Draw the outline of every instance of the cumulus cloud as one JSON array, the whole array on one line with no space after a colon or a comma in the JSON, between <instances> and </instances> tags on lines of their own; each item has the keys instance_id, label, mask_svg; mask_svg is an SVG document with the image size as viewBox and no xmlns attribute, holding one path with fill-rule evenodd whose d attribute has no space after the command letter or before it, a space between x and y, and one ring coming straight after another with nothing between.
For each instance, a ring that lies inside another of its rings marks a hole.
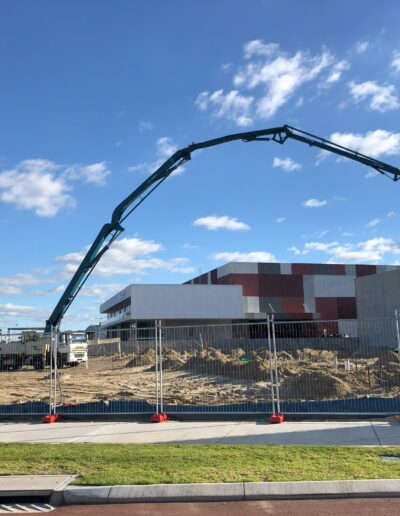
<instances>
[{"instance_id":1,"label":"cumulus cloud","mask_svg":"<svg viewBox=\"0 0 400 516\"><path fill-rule=\"evenodd\" d=\"M400 51L394 51L392 56L391 67L395 73L400 73Z\"/></svg>"},{"instance_id":2,"label":"cumulus cloud","mask_svg":"<svg viewBox=\"0 0 400 516\"><path fill-rule=\"evenodd\" d=\"M93 275L108 277L119 275L136 274L144 274L150 270L165 270L170 272L185 273L189 273L194 272L194 268L190 266L187 258L179 258L161 259L152 255L163 250L162 245L153 241L142 240L138 238L124 238L115 242L111 248L106 252L94 270ZM87 250L87 248L82 251L69 253L58 257L54 260L59 263L63 264L63 273L68 276L75 272L83 259Z\"/></svg>"},{"instance_id":3,"label":"cumulus cloud","mask_svg":"<svg viewBox=\"0 0 400 516\"><path fill-rule=\"evenodd\" d=\"M367 41L358 41L355 46L355 50L357 54L363 54L371 46L369 42Z\"/></svg>"},{"instance_id":4,"label":"cumulus cloud","mask_svg":"<svg viewBox=\"0 0 400 516\"><path fill-rule=\"evenodd\" d=\"M384 155L391 155L400 154L400 133L389 132L389 131L378 129L377 130L368 132L366 134L352 133L334 133L330 136L330 140L339 145L350 148L363 154L366 154L377 158Z\"/></svg>"},{"instance_id":5,"label":"cumulus cloud","mask_svg":"<svg viewBox=\"0 0 400 516\"><path fill-rule=\"evenodd\" d=\"M302 165L296 162L289 158L282 158L274 157L273 162L273 168L279 168L285 171L292 172L290 171L298 170L302 168Z\"/></svg>"},{"instance_id":6,"label":"cumulus cloud","mask_svg":"<svg viewBox=\"0 0 400 516\"><path fill-rule=\"evenodd\" d=\"M307 242L302 250L298 249L294 247L290 249L296 254L307 254L311 252L324 252L328 257L328 262L335 263L345 263L354 262L358 263L369 262L380 262L389 255L400 255L400 244L389 238L380 237L376 237L368 240L356 243L349 243L341 244L336 241L327 243L317 242Z\"/></svg>"},{"instance_id":7,"label":"cumulus cloud","mask_svg":"<svg viewBox=\"0 0 400 516\"><path fill-rule=\"evenodd\" d=\"M227 216L217 216L213 215L199 218L194 221L193 225L197 226L201 226L214 231L221 229L225 229L231 231L242 231L251 230L250 226L243 222L239 221L235 218L231 218Z\"/></svg>"},{"instance_id":8,"label":"cumulus cloud","mask_svg":"<svg viewBox=\"0 0 400 516\"><path fill-rule=\"evenodd\" d=\"M282 223L288 219L285 217L279 217L275 219L275 222L278 223Z\"/></svg>"},{"instance_id":9,"label":"cumulus cloud","mask_svg":"<svg viewBox=\"0 0 400 516\"><path fill-rule=\"evenodd\" d=\"M352 81L347 84L354 101L359 102L363 100L368 100L370 109L384 113L390 110L398 109L400 105L395 86L393 85L380 85L374 81L368 81L361 83L356 83Z\"/></svg>"},{"instance_id":10,"label":"cumulus cloud","mask_svg":"<svg viewBox=\"0 0 400 516\"><path fill-rule=\"evenodd\" d=\"M303 206L305 207L312 208L319 208L327 205L327 201L325 200L320 200L313 198L312 198L303 202Z\"/></svg>"},{"instance_id":11,"label":"cumulus cloud","mask_svg":"<svg viewBox=\"0 0 400 516\"><path fill-rule=\"evenodd\" d=\"M1 286L0 284L0 294L3 295L16 295L20 293L21 291L22 290L18 287L10 286Z\"/></svg>"},{"instance_id":12,"label":"cumulus cloud","mask_svg":"<svg viewBox=\"0 0 400 516\"><path fill-rule=\"evenodd\" d=\"M43 323L49 315L50 310L30 306L13 304L14 303L7 303L3 304L0 304L0 320L6 317L21 318L26 318Z\"/></svg>"},{"instance_id":13,"label":"cumulus cloud","mask_svg":"<svg viewBox=\"0 0 400 516\"><path fill-rule=\"evenodd\" d=\"M245 253L237 251L235 252L223 252L215 253L212 257L216 260L230 261L243 262L274 262L274 263L278 261L274 255L268 252L262 251L257 251Z\"/></svg>"},{"instance_id":14,"label":"cumulus cloud","mask_svg":"<svg viewBox=\"0 0 400 516\"><path fill-rule=\"evenodd\" d=\"M157 160L150 162L145 162L129 167L129 171L134 172L142 172L147 174L151 174L157 170L160 166L178 150L177 146L170 137L164 136L157 139L156 144L156 154ZM182 166L172 172L171 176L180 174L184 172L184 167Z\"/></svg>"},{"instance_id":15,"label":"cumulus cloud","mask_svg":"<svg viewBox=\"0 0 400 516\"><path fill-rule=\"evenodd\" d=\"M325 49L314 55L305 50L299 50L292 54L283 51L277 43L266 43L258 39L246 42L243 48L244 65L238 68L233 77L233 88L226 91L220 88L214 91L204 91L197 96L196 105L201 111L210 113L212 117L223 118L233 121L236 125L244 127L249 125L258 118L264 120L273 117L300 89L305 84L315 82L316 89L320 89L322 85L327 87L340 80L343 74L350 66L347 61L337 59L332 53Z\"/></svg>"},{"instance_id":16,"label":"cumulus cloud","mask_svg":"<svg viewBox=\"0 0 400 516\"><path fill-rule=\"evenodd\" d=\"M206 111L210 108L214 117L219 118L223 117L233 121L239 126L245 127L251 125L253 120L250 114L250 108L253 102L253 97L241 95L237 90L232 90L226 93L225 94L223 88L212 93L205 91L199 94L195 102L196 106L202 111Z\"/></svg>"},{"instance_id":17,"label":"cumulus cloud","mask_svg":"<svg viewBox=\"0 0 400 516\"><path fill-rule=\"evenodd\" d=\"M370 228L374 227L376 226L382 222L382 219L380 218L375 218L371 220L363 227Z\"/></svg>"},{"instance_id":18,"label":"cumulus cloud","mask_svg":"<svg viewBox=\"0 0 400 516\"><path fill-rule=\"evenodd\" d=\"M52 217L66 207L74 207L76 202L71 193L72 189L69 181L78 180L84 182L98 184L104 184L106 176L110 173L104 162L87 165L74 165L65 167L44 159L31 159L22 161L12 168L0 171L0 201L15 205L18 209L27 210L33 210L39 217Z\"/></svg>"},{"instance_id":19,"label":"cumulus cloud","mask_svg":"<svg viewBox=\"0 0 400 516\"><path fill-rule=\"evenodd\" d=\"M95 163L88 165L78 165L78 164L67 167L63 174L64 177L68 180L79 180L85 183L91 183L95 184L99 186L103 186L106 182L106 178L111 172L107 167L106 162L102 161L104 162Z\"/></svg>"}]
</instances>

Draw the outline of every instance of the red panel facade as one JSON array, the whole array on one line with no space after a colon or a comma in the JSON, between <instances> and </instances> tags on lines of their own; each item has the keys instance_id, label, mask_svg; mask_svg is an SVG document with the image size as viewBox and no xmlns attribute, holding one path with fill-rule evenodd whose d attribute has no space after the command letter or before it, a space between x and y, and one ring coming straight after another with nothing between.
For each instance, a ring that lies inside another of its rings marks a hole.
<instances>
[{"instance_id":1,"label":"red panel facade","mask_svg":"<svg viewBox=\"0 0 400 516\"><path fill-rule=\"evenodd\" d=\"M337 299L338 317L340 319L357 319L357 314L356 297L342 297Z\"/></svg>"},{"instance_id":2,"label":"red panel facade","mask_svg":"<svg viewBox=\"0 0 400 516\"><path fill-rule=\"evenodd\" d=\"M259 275L260 295L266 297L304 297L303 284L303 277L299 275Z\"/></svg>"},{"instance_id":3,"label":"red panel facade","mask_svg":"<svg viewBox=\"0 0 400 516\"><path fill-rule=\"evenodd\" d=\"M356 276L358 277L370 275L378 273L377 272L377 267L374 265L356 265Z\"/></svg>"},{"instance_id":4,"label":"red panel facade","mask_svg":"<svg viewBox=\"0 0 400 516\"><path fill-rule=\"evenodd\" d=\"M337 298L323 298L315 297L316 305L316 311L320 313L320 317L327 320L332 319L338 319L338 313Z\"/></svg>"},{"instance_id":5,"label":"red panel facade","mask_svg":"<svg viewBox=\"0 0 400 516\"><path fill-rule=\"evenodd\" d=\"M345 269L345 265L341 264L335 264L334 266L336 274L337 275L345 275L346 273Z\"/></svg>"},{"instance_id":6,"label":"red panel facade","mask_svg":"<svg viewBox=\"0 0 400 516\"><path fill-rule=\"evenodd\" d=\"M218 279L218 284L223 285L243 285L243 296L260 296L260 290L259 279L260 277L256 274L230 274Z\"/></svg>"},{"instance_id":7,"label":"red panel facade","mask_svg":"<svg viewBox=\"0 0 400 516\"><path fill-rule=\"evenodd\" d=\"M300 313L304 312L304 298L292 297L286 297L282 299L282 311L285 312L293 314L294 313Z\"/></svg>"},{"instance_id":8,"label":"red panel facade","mask_svg":"<svg viewBox=\"0 0 400 516\"><path fill-rule=\"evenodd\" d=\"M293 263L292 266L292 274L307 275L311 275L314 273L314 269L313 264L299 263Z\"/></svg>"}]
</instances>

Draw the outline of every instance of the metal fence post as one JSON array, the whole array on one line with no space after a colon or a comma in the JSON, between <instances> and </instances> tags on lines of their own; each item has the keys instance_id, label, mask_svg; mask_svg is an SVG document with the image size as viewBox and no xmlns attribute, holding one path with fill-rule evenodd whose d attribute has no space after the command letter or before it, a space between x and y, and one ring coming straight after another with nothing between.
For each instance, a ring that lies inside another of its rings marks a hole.
<instances>
[{"instance_id":1,"label":"metal fence post","mask_svg":"<svg viewBox=\"0 0 400 516\"><path fill-rule=\"evenodd\" d=\"M395 317L396 331L397 343L397 347L398 359L400 362L400 339L399 320L399 311L397 309L394 311Z\"/></svg>"},{"instance_id":2,"label":"metal fence post","mask_svg":"<svg viewBox=\"0 0 400 516\"><path fill-rule=\"evenodd\" d=\"M163 398L163 368L162 347L162 331L161 320L159 320L158 323L158 328L159 334L158 338L159 354L160 359L159 366L159 371L160 391L160 413L162 414L164 413Z\"/></svg>"},{"instance_id":3,"label":"metal fence post","mask_svg":"<svg viewBox=\"0 0 400 516\"><path fill-rule=\"evenodd\" d=\"M159 360L158 355L159 351L158 340L158 321L155 321L154 329L155 331L155 368L156 390L156 414L160 413L159 412Z\"/></svg>"},{"instance_id":4,"label":"metal fence post","mask_svg":"<svg viewBox=\"0 0 400 516\"><path fill-rule=\"evenodd\" d=\"M274 359L275 384L275 389L277 409L278 415L281 412L280 407L279 383L279 377L277 361L276 343L275 330L275 326L274 315L271 316L272 336L272 340Z\"/></svg>"},{"instance_id":5,"label":"metal fence post","mask_svg":"<svg viewBox=\"0 0 400 516\"><path fill-rule=\"evenodd\" d=\"M272 356L271 335L271 319L269 315L267 317L267 332L268 350L269 354L270 376L271 392L272 414L276 413L275 409L275 405L274 384L273 371Z\"/></svg>"}]
</instances>

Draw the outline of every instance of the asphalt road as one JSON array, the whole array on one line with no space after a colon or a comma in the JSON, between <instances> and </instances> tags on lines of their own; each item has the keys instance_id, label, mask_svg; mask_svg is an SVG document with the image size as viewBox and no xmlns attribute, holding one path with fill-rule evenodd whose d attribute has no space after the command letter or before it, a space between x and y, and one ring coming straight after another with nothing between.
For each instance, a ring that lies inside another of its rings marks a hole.
<instances>
[{"instance_id":1,"label":"asphalt road","mask_svg":"<svg viewBox=\"0 0 400 516\"><path fill-rule=\"evenodd\" d=\"M51 513L55 516L144 516L199 516L205 514L212 516L258 516L263 515L286 516L332 516L344 515L348 516L391 515L399 514L400 502L399 498L389 498L387 499L359 499L268 501L227 502L188 503L134 504L71 506L62 507Z\"/></svg>"}]
</instances>

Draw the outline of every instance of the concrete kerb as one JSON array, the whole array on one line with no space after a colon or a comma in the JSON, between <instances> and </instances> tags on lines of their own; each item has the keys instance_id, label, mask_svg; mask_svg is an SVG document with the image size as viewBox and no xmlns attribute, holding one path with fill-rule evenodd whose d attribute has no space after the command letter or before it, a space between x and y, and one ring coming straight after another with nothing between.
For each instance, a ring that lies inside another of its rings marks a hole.
<instances>
[{"instance_id":1,"label":"concrete kerb","mask_svg":"<svg viewBox=\"0 0 400 516\"><path fill-rule=\"evenodd\" d=\"M182 484L136 485L93 487L67 486L63 492L65 505L154 502L191 502L284 499L304 499L317 498L400 497L400 479L378 479L374 480L320 481L288 482L234 483Z\"/></svg>"}]
</instances>

